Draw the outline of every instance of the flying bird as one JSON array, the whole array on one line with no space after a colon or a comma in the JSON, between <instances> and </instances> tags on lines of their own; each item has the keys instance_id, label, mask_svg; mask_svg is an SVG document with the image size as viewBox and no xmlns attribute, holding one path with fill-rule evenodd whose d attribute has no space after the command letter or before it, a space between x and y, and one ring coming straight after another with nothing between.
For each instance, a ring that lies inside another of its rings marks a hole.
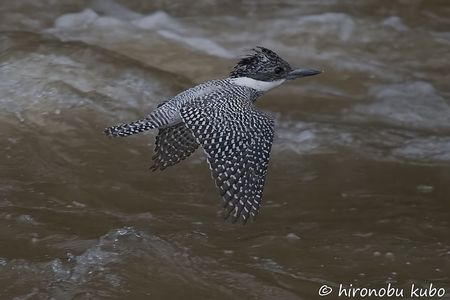
<instances>
[{"instance_id":1,"label":"flying bird","mask_svg":"<svg viewBox=\"0 0 450 300\"><path fill-rule=\"evenodd\" d=\"M184 91L160 104L157 108L144 118L127 124L123 124L106 128L104 132L107 136L123 137L153 129L158 129L154 151L152 170L163 170L180 162L192 154L199 146L203 147L214 180L227 211L226 218L231 217L233 222L241 219L245 224L250 217L255 218L260 208L274 132L274 121L270 116L256 108L255 101L263 94L289 80L315 75L322 72L312 69L292 69L288 63L271 50L257 46L252 53L239 61L227 78L207 81Z\"/></svg>"}]
</instances>

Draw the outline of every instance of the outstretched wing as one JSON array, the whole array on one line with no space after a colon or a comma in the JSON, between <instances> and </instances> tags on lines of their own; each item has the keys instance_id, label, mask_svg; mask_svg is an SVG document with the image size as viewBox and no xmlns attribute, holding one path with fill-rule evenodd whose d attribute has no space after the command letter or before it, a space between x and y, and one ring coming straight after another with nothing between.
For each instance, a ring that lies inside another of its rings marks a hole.
<instances>
[{"instance_id":1,"label":"outstretched wing","mask_svg":"<svg viewBox=\"0 0 450 300\"><path fill-rule=\"evenodd\" d=\"M252 102L255 96L251 92L241 93L240 97L225 97L221 95L215 95L216 99L207 101L201 100L181 108L181 116L184 122L204 149L213 177L228 210L227 217L231 215L234 222L241 217L244 223L248 220L250 216L255 217L257 213L261 202L273 136L274 123L272 119L255 108Z\"/></svg>"},{"instance_id":2,"label":"outstretched wing","mask_svg":"<svg viewBox=\"0 0 450 300\"><path fill-rule=\"evenodd\" d=\"M197 142L190 129L187 128L183 122L177 123L179 124L164 128L160 128L156 140L153 158L154 164L149 168L154 171L158 169L163 170L168 167L176 164L188 157L197 149L199 145Z\"/></svg>"}]
</instances>

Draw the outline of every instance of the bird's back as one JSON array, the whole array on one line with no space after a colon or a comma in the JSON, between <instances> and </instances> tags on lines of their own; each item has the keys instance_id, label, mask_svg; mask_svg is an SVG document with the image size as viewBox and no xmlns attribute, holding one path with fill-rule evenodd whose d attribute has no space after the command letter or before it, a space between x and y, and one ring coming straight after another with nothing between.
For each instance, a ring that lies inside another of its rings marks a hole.
<instances>
[{"instance_id":1,"label":"bird's back","mask_svg":"<svg viewBox=\"0 0 450 300\"><path fill-rule=\"evenodd\" d=\"M148 117L158 119L163 123L159 127L171 126L182 121L180 115L180 110L184 107L202 102L220 103L217 100L221 99L232 102L241 99L252 102L255 101L259 94L254 90L244 86L237 85L229 78L224 79L212 80L200 84L182 92L162 103Z\"/></svg>"}]
</instances>

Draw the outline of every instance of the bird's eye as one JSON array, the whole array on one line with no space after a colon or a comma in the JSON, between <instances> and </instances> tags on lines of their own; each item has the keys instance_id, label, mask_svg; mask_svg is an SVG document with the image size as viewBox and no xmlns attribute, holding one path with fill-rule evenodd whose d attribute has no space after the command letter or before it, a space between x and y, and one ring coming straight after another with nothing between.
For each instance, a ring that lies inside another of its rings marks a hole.
<instances>
[{"instance_id":1,"label":"bird's eye","mask_svg":"<svg viewBox=\"0 0 450 300\"><path fill-rule=\"evenodd\" d=\"M276 69L275 67L275 71L274 69L275 74L279 74L283 72L285 70L281 67L277 67Z\"/></svg>"}]
</instances>

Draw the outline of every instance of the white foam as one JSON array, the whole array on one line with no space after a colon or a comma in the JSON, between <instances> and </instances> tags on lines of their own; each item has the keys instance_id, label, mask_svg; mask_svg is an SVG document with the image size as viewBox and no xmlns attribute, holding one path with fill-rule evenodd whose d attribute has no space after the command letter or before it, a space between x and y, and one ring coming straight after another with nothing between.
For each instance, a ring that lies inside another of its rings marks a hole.
<instances>
[{"instance_id":1,"label":"white foam","mask_svg":"<svg viewBox=\"0 0 450 300\"><path fill-rule=\"evenodd\" d=\"M404 25L402 21L399 17L395 16L390 16L382 21L382 25L386 26L391 27L399 31L405 31L409 29L406 25Z\"/></svg>"},{"instance_id":2,"label":"white foam","mask_svg":"<svg viewBox=\"0 0 450 300\"><path fill-rule=\"evenodd\" d=\"M411 140L405 143L393 151L393 154L403 158L421 161L450 161L450 138L428 137L430 138L419 138Z\"/></svg>"},{"instance_id":3,"label":"white foam","mask_svg":"<svg viewBox=\"0 0 450 300\"><path fill-rule=\"evenodd\" d=\"M126 24L125 22L119 19L112 17L103 16L96 19L94 24L99 28L105 28L109 29L116 28L122 28L127 25Z\"/></svg>"},{"instance_id":4,"label":"white foam","mask_svg":"<svg viewBox=\"0 0 450 300\"><path fill-rule=\"evenodd\" d=\"M217 56L225 58L234 58L235 56L229 51L219 45L213 41L209 39L200 37L191 37L183 35L177 34L177 33L165 30L159 30L158 33L162 36L166 38L180 42L190 46L195 49L200 50L207 53L211 55Z\"/></svg>"},{"instance_id":5,"label":"white foam","mask_svg":"<svg viewBox=\"0 0 450 300\"><path fill-rule=\"evenodd\" d=\"M85 28L95 21L99 17L93 10L89 8L77 13L66 14L56 19L54 24L55 28L62 29L81 29Z\"/></svg>"},{"instance_id":6,"label":"white foam","mask_svg":"<svg viewBox=\"0 0 450 300\"><path fill-rule=\"evenodd\" d=\"M211 39L197 36L192 36L199 33L198 28L188 26L179 22L164 11L158 11L151 14L135 20L131 21L131 24L142 29L149 30L153 30L165 38L179 42L180 42L193 48L207 53L211 55L227 58L232 58L235 56L230 52L212 40Z\"/></svg>"},{"instance_id":7,"label":"white foam","mask_svg":"<svg viewBox=\"0 0 450 300\"><path fill-rule=\"evenodd\" d=\"M346 115L346 118L350 117L356 119L365 119L369 117L383 122L416 128L433 128L450 129L450 106L446 101L430 83L420 81L390 84L384 84L373 86L369 91L369 97L376 100L368 104L356 104L354 108L355 116Z\"/></svg>"},{"instance_id":8,"label":"white foam","mask_svg":"<svg viewBox=\"0 0 450 300\"><path fill-rule=\"evenodd\" d=\"M355 30L355 23L350 15L341 13L322 13L324 14L311 15L300 17L296 23L295 29L300 28L302 31L314 29L314 34L317 35L329 34L334 32L340 40L344 41L348 41L352 36Z\"/></svg>"},{"instance_id":9,"label":"white foam","mask_svg":"<svg viewBox=\"0 0 450 300\"><path fill-rule=\"evenodd\" d=\"M162 11L159 11L132 21L131 23L136 26L142 29L170 29L178 31L181 31L183 27L179 24L176 20L166 13Z\"/></svg>"},{"instance_id":10,"label":"white foam","mask_svg":"<svg viewBox=\"0 0 450 300\"><path fill-rule=\"evenodd\" d=\"M90 5L93 9L101 14L121 20L126 21L134 20L142 17L142 14L134 12L130 10L124 6L111 0L94 0Z\"/></svg>"},{"instance_id":11,"label":"white foam","mask_svg":"<svg viewBox=\"0 0 450 300\"><path fill-rule=\"evenodd\" d=\"M102 30L106 29L113 30L118 35L114 35L114 42L122 40L127 40L130 32L136 32L129 29L131 25L146 30L154 32L166 39L172 40L209 54L215 56L226 58L234 58L235 55L211 39L206 37L198 36L203 34L199 28L182 23L163 11L157 11L151 14L144 16L140 14L132 12L118 4L107 0L96 0L92 6L106 14L106 15L99 16L95 11L89 8L77 13L65 14L56 19L55 23L53 28L46 30L46 32L56 34L66 39L73 34L77 40L81 30L89 28L89 32L83 33L84 39L91 42L96 39L89 38L90 34L95 37L96 29ZM107 3L113 3L112 7L108 7ZM103 39L108 36L102 34Z\"/></svg>"}]
</instances>

